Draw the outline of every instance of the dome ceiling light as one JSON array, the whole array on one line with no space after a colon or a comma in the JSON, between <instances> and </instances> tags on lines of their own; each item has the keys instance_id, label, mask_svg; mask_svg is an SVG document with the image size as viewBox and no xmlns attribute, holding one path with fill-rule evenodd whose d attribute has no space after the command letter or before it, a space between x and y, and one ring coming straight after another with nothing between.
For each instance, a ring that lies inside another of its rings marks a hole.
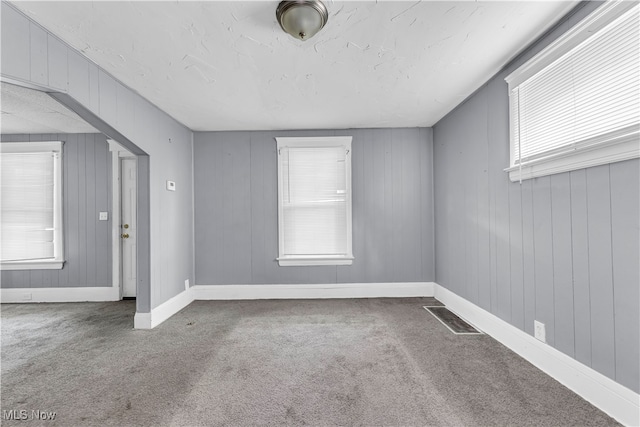
<instances>
[{"instance_id":1,"label":"dome ceiling light","mask_svg":"<svg viewBox=\"0 0 640 427\"><path fill-rule=\"evenodd\" d=\"M276 16L279 23L283 30L292 36L300 40L306 40L312 37L324 27L328 19L328 13L325 5L320 0L305 1L293 0L281 1L278 6L276 12Z\"/></svg>"}]
</instances>

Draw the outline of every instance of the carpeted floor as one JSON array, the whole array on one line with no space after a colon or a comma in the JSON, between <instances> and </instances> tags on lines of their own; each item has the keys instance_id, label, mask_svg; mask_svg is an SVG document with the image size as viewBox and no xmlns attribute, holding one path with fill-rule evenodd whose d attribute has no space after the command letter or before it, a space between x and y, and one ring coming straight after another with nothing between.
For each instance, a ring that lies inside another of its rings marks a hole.
<instances>
[{"instance_id":1,"label":"carpeted floor","mask_svg":"<svg viewBox=\"0 0 640 427\"><path fill-rule=\"evenodd\" d=\"M29 419L33 410L57 412L54 421L10 421L5 411L2 425L91 426L317 425L540 426L601 426L618 425L609 417L486 335L455 335L422 307L429 302L426 298L397 299L241 301L197 301L155 329L150 331L132 330L135 301L110 303L2 305L1 410L26 410Z\"/></svg>"}]
</instances>

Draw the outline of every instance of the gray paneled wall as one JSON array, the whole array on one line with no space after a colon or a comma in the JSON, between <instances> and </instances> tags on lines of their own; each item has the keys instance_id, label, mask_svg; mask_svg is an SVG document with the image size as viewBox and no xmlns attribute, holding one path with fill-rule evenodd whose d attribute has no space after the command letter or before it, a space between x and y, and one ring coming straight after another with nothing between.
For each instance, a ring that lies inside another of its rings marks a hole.
<instances>
[{"instance_id":1,"label":"gray paneled wall","mask_svg":"<svg viewBox=\"0 0 640 427\"><path fill-rule=\"evenodd\" d=\"M427 128L405 129L371 129L324 131L240 132L204 132L195 134L194 150L195 166L195 225L196 283L204 285L229 284L281 284L411 282L432 281L434 277L433 229L432 132ZM352 136L353 248L355 259L352 266L278 267L277 173L276 136L322 136L343 135Z\"/></svg>"},{"instance_id":2,"label":"gray paneled wall","mask_svg":"<svg viewBox=\"0 0 640 427\"><path fill-rule=\"evenodd\" d=\"M0 70L3 77L37 87L48 92L58 91L67 94L74 100L129 140L148 156L139 156L139 170L149 170L149 177L139 177L139 185L148 184L149 196L143 203L149 207L150 217L144 224L145 218L139 218L141 230L149 230L149 263L145 263L146 257L138 257L138 281L137 312L145 313L184 291L184 280L193 278L193 233L192 196L192 132L126 86L17 10L4 0L1 4ZM166 180L176 181L176 192L166 191ZM144 237L139 235L139 243Z\"/></svg>"},{"instance_id":3,"label":"gray paneled wall","mask_svg":"<svg viewBox=\"0 0 640 427\"><path fill-rule=\"evenodd\" d=\"M98 221L98 213L102 211L111 212L111 158L105 135L100 134L40 134L36 135L0 135L2 142L51 141L64 141L63 152L63 216L65 265L62 270L35 270L1 271L0 282L2 288L92 287L112 286L111 255L111 221Z\"/></svg>"},{"instance_id":4,"label":"gray paneled wall","mask_svg":"<svg viewBox=\"0 0 640 427\"><path fill-rule=\"evenodd\" d=\"M535 53L531 50L527 55L495 77L434 127L434 144L436 259L436 282L532 335L534 319L545 323L548 344L635 391L640 391L639 355L640 249L640 164L638 160L621 162L514 183L503 170L509 163L508 94L504 77L519 64ZM595 5L587 5L543 41L548 43L588 13Z\"/></svg>"}]
</instances>

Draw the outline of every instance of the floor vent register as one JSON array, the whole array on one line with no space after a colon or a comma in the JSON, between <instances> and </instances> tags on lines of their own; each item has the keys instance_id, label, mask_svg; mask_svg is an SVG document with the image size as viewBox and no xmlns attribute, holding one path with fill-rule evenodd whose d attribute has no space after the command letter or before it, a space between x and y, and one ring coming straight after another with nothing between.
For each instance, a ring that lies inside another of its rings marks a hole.
<instances>
[{"instance_id":1,"label":"floor vent register","mask_svg":"<svg viewBox=\"0 0 640 427\"><path fill-rule=\"evenodd\" d=\"M476 335L483 334L471 325L443 306L423 306L428 311L450 330L452 333L460 335Z\"/></svg>"}]
</instances>

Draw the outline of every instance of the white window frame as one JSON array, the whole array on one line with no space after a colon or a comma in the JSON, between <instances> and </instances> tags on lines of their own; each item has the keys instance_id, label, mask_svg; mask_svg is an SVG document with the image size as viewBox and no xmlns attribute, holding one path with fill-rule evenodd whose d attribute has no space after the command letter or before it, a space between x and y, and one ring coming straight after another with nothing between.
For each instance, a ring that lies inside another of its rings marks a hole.
<instances>
[{"instance_id":1,"label":"white window frame","mask_svg":"<svg viewBox=\"0 0 640 427\"><path fill-rule=\"evenodd\" d=\"M519 164L515 155L513 132L515 119L512 113L517 94L518 86L560 58L572 49L589 38L593 34L610 23L635 6L637 2L611 1L604 4L504 79L509 85L510 110L510 167L503 169L508 173L512 182L626 160L640 157L640 146L639 142L640 128L636 126L621 130L615 134L609 135L555 150L550 151L548 156Z\"/></svg>"},{"instance_id":2,"label":"white window frame","mask_svg":"<svg viewBox=\"0 0 640 427\"><path fill-rule=\"evenodd\" d=\"M4 142L0 143L0 152L5 153L53 152L57 153L54 163L54 196L53 200L54 206L54 258L50 259L41 259L18 261L4 261L0 262L0 270L27 270L50 269L62 269L64 264L63 220L62 201L62 176L63 162L62 158L63 154L63 141L45 141L43 142Z\"/></svg>"},{"instance_id":3,"label":"white window frame","mask_svg":"<svg viewBox=\"0 0 640 427\"><path fill-rule=\"evenodd\" d=\"M352 207L351 164L351 136L342 136L338 137L277 137L278 171L278 218L279 240L279 255L277 259L280 266L317 266L340 265L351 265L354 259L352 249ZM347 251L345 255L326 256L312 255L304 256L300 255L292 256L284 256L284 244L283 185L284 181L281 151L282 148L299 148L338 147L343 147L346 152L345 160L346 208Z\"/></svg>"}]
</instances>

